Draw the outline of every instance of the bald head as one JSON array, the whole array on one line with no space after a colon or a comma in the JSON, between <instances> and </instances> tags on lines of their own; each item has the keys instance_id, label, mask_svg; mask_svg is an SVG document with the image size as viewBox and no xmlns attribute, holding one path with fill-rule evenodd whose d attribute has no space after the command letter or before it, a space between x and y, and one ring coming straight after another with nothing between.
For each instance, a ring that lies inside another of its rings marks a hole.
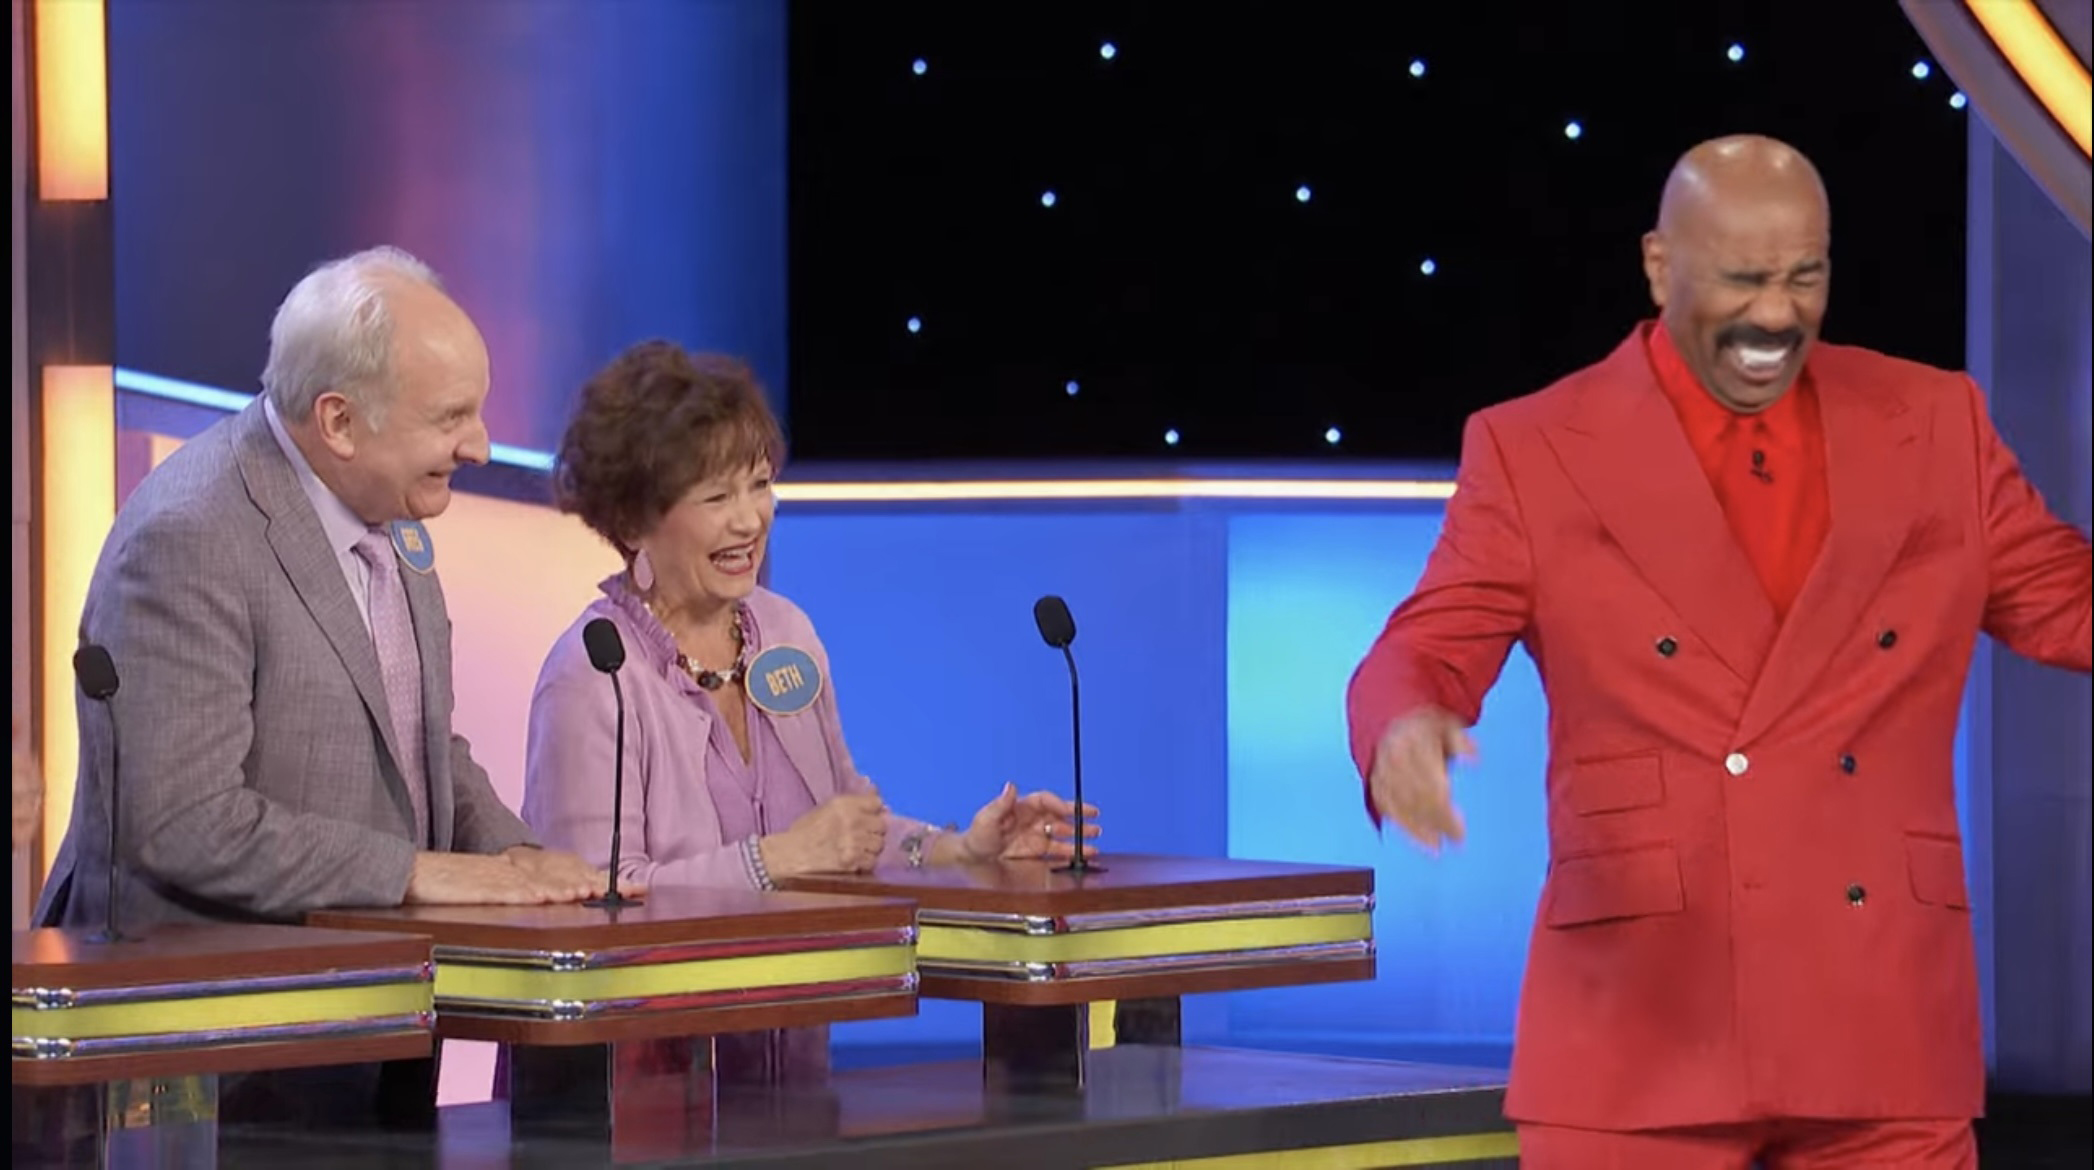
<instances>
[{"instance_id":1,"label":"bald head","mask_svg":"<svg viewBox=\"0 0 2094 1170\"><path fill-rule=\"evenodd\" d=\"M1772 138L1746 135L1721 138L1697 145L1675 163L1662 192L1657 230L1661 233L1706 231L1712 219L1776 206L1788 208L1799 214L1814 214L1829 226L1829 201L1816 167L1795 148Z\"/></svg>"},{"instance_id":2,"label":"bald head","mask_svg":"<svg viewBox=\"0 0 2094 1170\"><path fill-rule=\"evenodd\" d=\"M1816 167L1792 146L1761 136L1733 136L1702 143L1683 155L1669 174L1661 199L1657 226L1644 240L1644 263L1653 298L1672 340L1709 393L1733 409L1752 413L1772 405L1794 384L1823 319L1829 273L1829 201Z\"/></svg>"}]
</instances>

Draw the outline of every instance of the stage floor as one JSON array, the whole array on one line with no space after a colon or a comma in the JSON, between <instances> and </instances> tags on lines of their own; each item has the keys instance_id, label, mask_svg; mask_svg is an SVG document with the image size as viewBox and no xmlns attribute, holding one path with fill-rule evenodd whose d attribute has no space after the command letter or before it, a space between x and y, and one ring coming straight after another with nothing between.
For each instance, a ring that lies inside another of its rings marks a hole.
<instances>
[{"instance_id":1,"label":"stage floor","mask_svg":"<svg viewBox=\"0 0 2094 1170\"><path fill-rule=\"evenodd\" d=\"M984 1090L979 1063L961 1061L839 1071L825 1085L722 1093L708 1134L704 1116L669 1119L650 1133L621 1132L616 1147L599 1136L545 1124L515 1135L502 1102L447 1107L435 1133L289 1131L262 1127L225 1127L221 1132L221 1167L439 1167L443 1170L630 1165L897 1170L936 1167L1036 1170L1129 1168L1173 1164L1189 1170L1207 1158L1230 1170L1269 1165L1335 1170L1382 1166L1514 1167L1511 1127L1502 1119L1503 1072L1245 1050L1122 1046L1093 1053L1091 1081L1083 1092L1000 1094Z\"/></svg>"}]
</instances>

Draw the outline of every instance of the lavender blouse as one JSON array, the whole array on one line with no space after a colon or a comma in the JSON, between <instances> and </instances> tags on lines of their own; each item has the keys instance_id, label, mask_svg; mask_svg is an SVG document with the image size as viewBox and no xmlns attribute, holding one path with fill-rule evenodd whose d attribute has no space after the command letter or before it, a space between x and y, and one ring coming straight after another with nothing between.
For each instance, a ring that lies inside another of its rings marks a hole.
<instances>
[{"instance_id":1,"label":"lavender blouse","mask_svg":"<svg viewBox=\"0 0 2094 1170\"><path fill-rule=\"evenodd\" d=\"M602 616L617 625L628 655L620 676L626 702L625 791L621 876L644 885L756 886L758 880L740 844L749 838L784 831L800 816L836 794L868 791L872 784L856 771L843 739L827 656L809 618L793 602L760 587L747 601L750 660L768 646L787 643L809 653L824 676L816 703L795 715L772 715L748 704L751 755L745 763L709 694L677 666L675 642L619 574L601 583L603 595L558 639L542 666L530 706L523 817L547 846L573 851L599 867L609 862L616 708L610 682L590 664L580 633L586 623ZM902 863L905 837L929 832L925 823L890 814L880 866Z\"/></svg>"}]
</instances>

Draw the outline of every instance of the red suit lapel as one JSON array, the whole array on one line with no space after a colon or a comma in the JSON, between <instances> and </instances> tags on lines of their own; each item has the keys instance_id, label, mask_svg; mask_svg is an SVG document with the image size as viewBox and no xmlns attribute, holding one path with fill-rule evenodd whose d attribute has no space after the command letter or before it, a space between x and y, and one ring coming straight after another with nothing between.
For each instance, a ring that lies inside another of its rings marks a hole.
<instances>
[{"instance_id":1,"label":"red suit lapel","mask_svg":"<svg viewBox=\"0 0 2094 1170\"><path fill-rule=\"evenodd\" d=\"M1730 528L1673 410L1650 368L1641 328L1594 371L1564 423L1544 433L1568 476L1624 556L1720 659L1751 687L1734 744L1747 744L1793 706L1847 640L1885 579L1911 526L1923 450L1916 418L1901 401L1865 383L1841 380L1835 363L1813 360L1825 440L1831 525L1823 548L1786 622L1778 619Z\"/></svg>"},{"instance_id":2,"label":"red suit lapel","mask_svg":"<svg viewBox=\"0 0 2094 1170\"><path fill-rule=\"evenodd\" d=\"M1596 369L1566 423L1544 434L1569 476L1604 528L1638 571L1730 669L1748 684L1758 676L1776 632L1776 615L1744 553L1730 531L1714 493L1648 363L1643 332L1639 329Z\"/></svg>"},{"instance_id":3,"label":"red suit lapel","mask_svg":"<svg viewBox=\"0 0 2094 1170\"><path fill-rule=\"evenodd\" d=\"M1783 625L1749 699L1738 730L1737 744L1748 744L1803 697L1836 651L1855 637L1866 606L1877 595L1913 523L1924 444L1920 443L1916 417L1902 401L1862 382L1842 381L1827 372L1827 362L1813 363L1827 448L1826 461L1831 522L1824 546L1788 618Z\"/></svg>"}]
</instances>

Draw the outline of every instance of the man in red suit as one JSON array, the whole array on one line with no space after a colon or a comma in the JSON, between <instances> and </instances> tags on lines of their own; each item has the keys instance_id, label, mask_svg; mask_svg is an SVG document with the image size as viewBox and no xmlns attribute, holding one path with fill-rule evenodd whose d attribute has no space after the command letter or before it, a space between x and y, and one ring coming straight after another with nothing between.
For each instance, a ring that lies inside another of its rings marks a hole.
<instances>
[{"instance_id":1,"label":"man in red suit","mask_svg":"<svg viewBox=\"0 0 2094 1170\"><path fill-rule=\"evenodd\" d=\"M1347 695L1351 738L1376 823L1389 818L1429 849L1463 837L1446 774L1515 640L1532 654L1550 702L1549 868L1530 947L1507 1104L1528 1170L1610 1167L1703 1170L1973 1166L1984 1079L1975 959L1953 787L1952 745L1977 632L2045 664L2089 671L2094 564L2086 537L2051 516L1992 427L1971 379L1818 339L1829 279L1829 207L1815 168L1784 144L1744 136L1699 145L1675 167L1642 253L1659 321L1642 325L1609 357L1539 393L1477 413L1466 428L1457 491L1425 573L1357 670Z\"/></svg>"}]
</instances>

